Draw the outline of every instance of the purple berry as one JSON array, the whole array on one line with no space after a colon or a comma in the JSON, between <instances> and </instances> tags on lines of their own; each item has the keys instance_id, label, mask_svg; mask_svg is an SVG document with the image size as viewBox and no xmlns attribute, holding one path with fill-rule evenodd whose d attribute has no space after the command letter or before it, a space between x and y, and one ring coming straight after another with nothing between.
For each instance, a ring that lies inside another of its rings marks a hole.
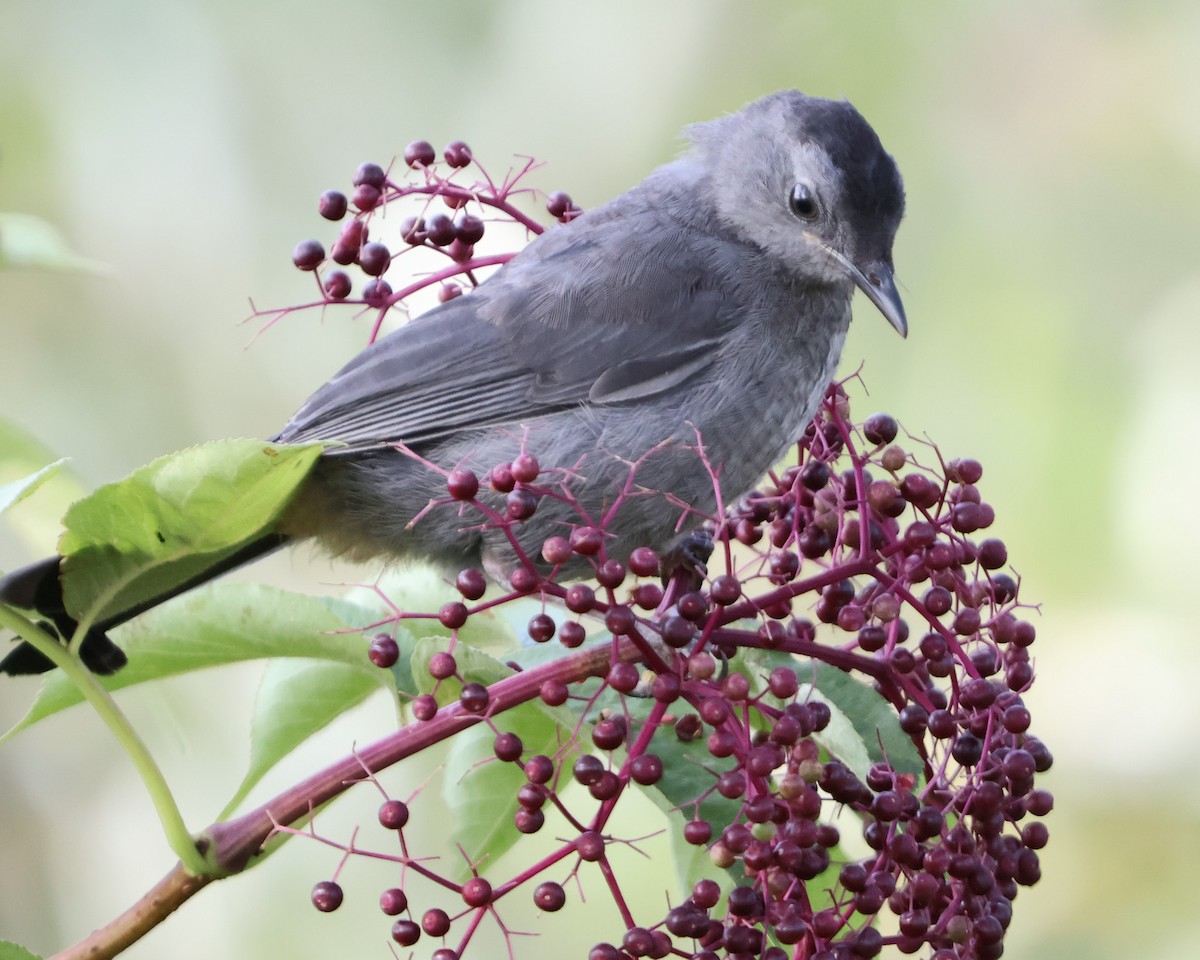
<instances>
[{"instance_id":1,"label":"purple berry","mask_svg":"<svg viewBox=\"0 0 1200 960\"><path fill-rule=\"evenodd\" d=\"M477 714L482 714L487 711L490 701L490 696L488 688L477 682L472 682L463 685L459 698L461 704L468 713Z\"/></svg>"},{"instance_id":2,"label":"purple berry","mask_svg":"<svg viewBox=\"0 0 1200 960\"><path fill-rule=\"evenodd\" d=\"M419 939L422 931L416 922L409 920L398 920L393 925L391 931L392 939L403 946L413 946Z\"/></svg>"},{"instance_id":3,"label":"purple berry","mask_svg":"<svg viewBox=\"0 0 1200 960\"><path fill-rule=\"evenodd\" d=\"M375 666L385 669L392 667L399 660L399 647L397 641L387 634L379 634L372 638L368 650L368 657Z\"/></svg>"},{"instance_id":4,"label":"purple berry","mask_svg":"<svg viewBox=\"0 0 1200 960\"><path fill-rule=\"evenodd\" d=\"M446 161L451 167L460 168L467 166L472 161L472 154L468 145L459 139L448 144L443 151L443 155Z\"/></svg>"},{"instance_id":5,"label":"purple berry","mask_svg":"<svg viewBox=\"0 0 1200 960\"><path fill-rule=\"evenodd\" d=\"M387 916L396 916L408 909L408 900L404 891L399 888L389 888L380 894L380 908Z\"/></svg>"},{"instance_id":6,"label":"purple berry","mask_svg":"<svg viewBox=\"0 0 1200 960\"><path fill-rule=\"evenodd\" d=\"M380 276L391 266L391 252L385 244L372 242L364 245L359 252L358 261L360 267L364 273L370 276Z\"/></svg>"},{"instance_id":7,"label":"purple berry","mask_svg":"<svg viewBox=\"0 0 1200 960\"><path fill-rule=\"evenodd\" d=\"M349 277L345 272L336 270L327 274L323 280L326 295L331 299L342 300L350 295L352 288L352 283Z\"/></svg>"},{"instance_id":8,"label":"purple berry","mask_svg":"<svg viewBox=\"0 0 1200 960\"><path fill-rule=\"evenodd\" d=\"M386 182L386 173L380 165L372 162L363 162L357 169L352 181L353 186L368 185L381 190Z\"/></svg>"},{"instance_id":9,"label":"purple berry","mask_svg":"<svg viewBox=\"0 0 1200 960\"><path fill-rule=\"evenodd\" d=\"M464 883L461 889L461 897L468 907L477 908L487 905L493 900L493 890L489 881L481 877L473 877Z\"/></svg>"},{"instance_id":10,"label":"purple berry","mask_svg":"<svg viewBox=\"0 0 1200 960\"><path fill-rule=\"evenodd\" d=\"M368 282L363 289L363 301L372 306L385 306L394 291L387 281L381 279L377 279Z\"/></svg>"},{"instance_id":11,"label":"purple berry","mask_svg":"<svg viewBox=\"0 0 1200 960\"><path fill-rule=\"evenodd\" d=\"M321 243L315 240L306 240L297 244L292 253L292 259L295 266L302 271L313 271L325 260L325 250Z\"/></svg>"},{"instance_id":12,"label":"purple berry","mask_svg":"<svg viewBox=\"0 0 1200 960\"><path fill-rule=\"evenodd\" d=\"M328 190L321 194L318 209L321 216L330 221L337 221L344 217L348 208L348 199L343 193L333 190Z\"/></svg>"},{"instance_id":13,"label":"purple berry","mask_svg":"<svg viewBox=\"0 0 1200 960\"><path fill-rule=\"evenodd\" d=\"M534 903L541 910L548 912L555 912L559 910L565 905L566 897L564 888L558 883L547 881L538 885L533 894Z\"/></svg>"},{"instance_id":14,"label":"purple berry","mask_svg":"<svg viewBox=\"0 0 1200 960\"><path fill-rule=\"evenodd\" d=\"M381 191L375 186L365 183L355 187L351 198L352 202L357 209L364 212L372 211L379 204L381 197Z\"/></svg>"},{"instance_id":15,"label":"purple berry","mask_svg":"<svg viewBox=\"0 0 1200 960\"><path fill-rule=\"evenodd\" d=\"M452 498L459 501L468 501L474 499L479 489L479 481L475 473L468 469L459 468L451 471L447 478L447 489Z\"/></svg>"},{"instance_id":16,"label":"purple berry","mask_svg":"<svg viewBox=\"0 0 1200 960\"><path fill-rule=\"evenodd\" d=\"M467 600L477 600L486 592L487 582L483 571L476 568L466 568L458 573L455 583L457 589Z\"/></svg>"},{"instance_id":17,"label":"purple berry","mask_svg":"<svg viewBox=\"0 0 1200 960\"><path fill-rule=\"evenodd\" d=\"M659 559L655 551L647 547L638 547L631 552L628 559L629 568L636 576L649 576L659 573Z\"/></svg>"},{"instance_id":18,"label":"purple berry","mask_svg":"<svg viewBox=\"0 0 1200 960\"><path fill-rule=\"evenodd\" d=\"M311 901L318 911L325 912L333 912L341 906L344 897L342 889L339 884L333 881L321 881L314 886L311 893Z\"/></svg>"},{"instance_id":19,"label":"purple berry","mask_svg":"<svg viewBox=\"0 0 1200 960\"><path fill-rule=\"evenodd\" d=\"M434 163L436 156L435 148L427 141L419 140L408 143L403 152L404 163L411 168L422 166L426 167Z\"/></svg>"},{"instance_id":20,"label":"purple berry","mask_svg":"<svg viewBox=\"0 0 1200 960\"><path fill-rule=\"evenodd\" d=\"M407 823L409 819L409 810L405 802L395 799L383 802L378 811L378 821L385 829L394 830L402 829Z\"/></svg>"}]
</instances>

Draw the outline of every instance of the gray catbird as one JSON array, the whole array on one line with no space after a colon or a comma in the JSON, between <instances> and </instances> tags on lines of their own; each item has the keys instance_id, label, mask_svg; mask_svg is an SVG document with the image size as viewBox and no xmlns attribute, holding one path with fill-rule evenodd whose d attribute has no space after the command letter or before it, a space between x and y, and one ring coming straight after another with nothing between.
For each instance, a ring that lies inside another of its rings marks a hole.
<instances>
[{"instance_id":1,"label":"gray catbird","mask_svg":"<svg viewBox=\"0 0 1200 960\"><path fill-rule=\"evenodd\" d=\"M275 438L283 443L327 439L344 443L323 456L273 534L181 588L186 589L289 540L314 537L330 550L355 558L418 558L453 569L476 563L502 575L514 554L500 531L481 529L451 509L435 510L409 525L432 498L446 495L445 476L410 454L441 466L485 472L526 450L544 466L573 468L568 486L577 504L546 496L531 519L516 528L523 546L535 557L542 541L588 516L597 522L635 472L634 490L607 528L609 553L620 556L636 546L669 547L678 535L680 512L662 493L710 514L715 508L714 482L695 451L699 439L728 499L747 491L783 454L810 421L838 362L857 286L903 336L907 322L893 280L892 245L905 205L900 172L869 125L851 104L784 91L756 101L737 113L687 129L692 148L627 193L541 235L475 291L438 306L363 351L311 397ZM67 638L76 624L63 607L58 558L50 558L0 579L0 599L40 612ZM80 652L93 671L110 673L125 662L104 631L142 612L145 604L93 627ZM0 664L9 673L41 672L52 664L23 644Z\"/></svg>"}]
</instances>

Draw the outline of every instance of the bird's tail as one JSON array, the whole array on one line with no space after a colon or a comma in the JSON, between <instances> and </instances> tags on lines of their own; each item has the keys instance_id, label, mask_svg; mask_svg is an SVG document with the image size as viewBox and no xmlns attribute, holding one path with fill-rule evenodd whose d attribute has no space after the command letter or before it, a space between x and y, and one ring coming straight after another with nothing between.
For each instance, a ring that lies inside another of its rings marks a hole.
<instances>
[{"instance_id":1,"label":"bird's tail","mask_svg":"<svg viewBox=\"0 0 1200 960\"><path fill-rule=\"evenodd\" d=\"M273 533L256 540L189 580L160 595L136 605L93 625L87 632L79 649L80 658L92 673L111 675L126 664L126 654L107 636L109 631L159 604L283 546L288 541L284 535ZM0 601L22 609L33 611L42 618L40 625L65 643L73 637L79 625L65 607L60 576L61 557L52 556L14 571L0 578ZM0 673L12 675L30 675L48 672L55 664L30 644L21 642L0 661Z\"/></svg>"}]
</instances>

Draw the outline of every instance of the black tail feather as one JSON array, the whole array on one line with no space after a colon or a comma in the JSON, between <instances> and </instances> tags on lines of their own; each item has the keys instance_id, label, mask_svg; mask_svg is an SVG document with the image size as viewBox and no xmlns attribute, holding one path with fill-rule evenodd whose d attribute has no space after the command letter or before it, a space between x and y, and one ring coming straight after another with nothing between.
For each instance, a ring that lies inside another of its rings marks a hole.
<instances>
[{"instance_id":1,"label":"black tail feather","mask_svg":"<svg viewBox=\"0 0 1200 960\"><path fill-rule=\"evenodd\" d=\"M127 659L123 651L108 637L107 632L159 604L283 546L288 539L280 534L268 534L170 591L134 606L90 627L80 646L80 657L89 670L100 675L110 675L125 665ZM60 557L52 556L14 571L0 578L0 600L20 608L35 611L45 618L39 625L56 635L64 645L78 629L78 622L66 611L60 576ZM54 662L24 641L15 647L0 661L0 674L29 675L44 673L54 668Z\"/></svg>"}]
</instances>

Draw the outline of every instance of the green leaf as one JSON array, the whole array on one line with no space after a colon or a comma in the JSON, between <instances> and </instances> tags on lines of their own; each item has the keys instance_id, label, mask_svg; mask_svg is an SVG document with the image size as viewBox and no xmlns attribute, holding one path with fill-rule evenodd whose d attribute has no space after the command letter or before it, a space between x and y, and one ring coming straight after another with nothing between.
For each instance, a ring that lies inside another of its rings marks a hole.
<instances>
[{"instance_id":1,"label":"green leaf","mask_svg":"<svg viewBox=\"0 0 1200 960\"><path fill-rule=\"evenodd\" d=\"M295 657L315 659L369 670L362 634L348 631L378 618L380 612L329 598L309 597L270 587L243 583L217 583L194 591L152 610L120 628L121 647L131 656L129 664L113 676L97 678L109 691L214 666L268 657ZM19 731L82 700L79 691L59 670L48 674L28 713L2 739L7 739Z\"/></svg>"},{"instance_id":2,"label":"green leaf","mask_svg":"<svg viewBox=\"0 0 1200 960\"><path fill-rule=\"evenodd\" d=\"M64 558L62 578L66 607L77 619L102 619L171 592L222 561L267 532L327 445L277 445L255 440L227 440L201 445L156 460L123 480L103 486L68 510L59 550Z\"/></svg>"},{"instance_id":3,"label":"green leaf","mask_svg":"<svg viewBox=\"0 0 1200 960\"><path fill-rule=\"evenodd\" d=\"M852 726L869 759L865 764L859 757L860 768L854 764L833 745L815 736L823 746L853 769L860 779L864 777L870 762L886 760L895 771L920 776L924 768L919 754L910 737L900 729L897 713L891 703L873 688L842 671L826 664L817 664L816 669L816 686L822 697L832 708L836 706ZM822 733L828 735L828 729Z\"/></svg>"},{"instance_id":4,"label":"green leaf","mask_svg":"<svg viewBox=\"0 0 1200 960\"><path fill-rule=\"evenodd\" d=\"M0 960L43 960L40 956L33 953L24 947L10 941L0 941Z\"/></svg>"},{"instance_id":5,"label":"green leaf","mask_svg":"<svg viewBox=\"0 0 1200 960\"><path fill-rule=\"evenodd\" d=\"M60 533L62 517L70 503L84 495L88 491L70 469L60 469L44 484L39 480L39 496L4 517L4 523L18 536L26 542L31 551L44 552L46 547ZM0 483L21 482L57 458L56 453L10 422L0 419Z\"/></svg>"},{"instance_id":6,"label":"green leaf","mask_svg":"<svg viewBox=\"0 0 1200 960\"><path fill-rule=\"evenodd\" d=\"M37 471L21 479L0 485L0 513L5 511L31 494L43 483L57 472L66 461L60 459L43 467Z\"/></svg>"},{"instance_id":7,"label":"green leaf","mask_svg":"<svg viewBox=\"0 0 1200 960\"><path fill-rule=\"evenodd\" d=\"M56 227L39 217L20 213L0 213L0 269L25 269L34 268L85 271L95 273L105 273L109 270L105 265L79 256L71 250Z\"/></svg>"},{"instance_id":8,"label":"green leaf","mask_svg":"<svg viewBox=\"0 0 1200 960\"><path fill-rule=\"evenodd\" d=\"M303 742L342 714L382 688L381 678L389 675L372 666L364 656L361 666L308 660L279 660L269 664L261 681L251 723L251 755L247 774L217 820L225 820L270 769Z\"/></svg>"}]
</instances>

